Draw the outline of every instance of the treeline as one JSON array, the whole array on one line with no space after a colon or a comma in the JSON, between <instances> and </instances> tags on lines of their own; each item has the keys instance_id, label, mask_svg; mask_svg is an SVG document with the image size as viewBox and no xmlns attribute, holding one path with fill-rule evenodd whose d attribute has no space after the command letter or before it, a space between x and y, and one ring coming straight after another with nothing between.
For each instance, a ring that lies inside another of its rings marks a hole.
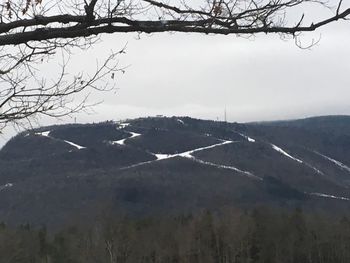
<instances>
[{"instance_id":1,"label":"treeline","mask_svg":"<svg viewBox=\"0 0 350 263\"><path fill-rule=\"evenodd\" d=\"M275 211L265 208L260 208L249 212L230 210L214 214L206 211L195 215L161 218L135 219L121 218L117 216L102 216L93 225L85 226L83 220L75 226L68 226L56 233L48 233L45 227L33 228L28 225L23 225L17 228L8 227L3 224L0 225L0 263L13 263L122 263L126 262L141 263L179 262L188 263L308 263L350 263L350 221L345 217L337 219L313 215L307 215L298 209L292 212Z\"/></svg>"}]
</instances>

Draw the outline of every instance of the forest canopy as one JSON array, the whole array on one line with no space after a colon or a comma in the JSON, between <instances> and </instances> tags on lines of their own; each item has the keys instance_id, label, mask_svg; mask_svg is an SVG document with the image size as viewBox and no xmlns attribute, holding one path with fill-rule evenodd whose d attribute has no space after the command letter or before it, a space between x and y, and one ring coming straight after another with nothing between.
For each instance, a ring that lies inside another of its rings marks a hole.
<instances>
[{"instance_id":1,"label":"forest canopy","mask_svg":"<svg viewBox=\"0 0 350 263\"><path fill-rule=\"evenodd\" d=\"M330 262L335 263L350 262L350 222L348 218L327 218L314 214L307 214L299 209L286 213L281 210L275 210L261 207L249 212L242 211L235 209L227 209L218 214L214 214L208 211L203 211L194 215L186 215L170 217L134 219L130 218L110 215L99 218L95 224L87 226L80 223L76 225L72 224L54 234L44 227L33 228L29 225L21 225L17 229L9 228L5 224L0 225L0 250L3 262L47 262L60 263L73 262L78 263L101 262L116 263L139 262L170 263L168 262L209 263L215 262L240 263L246 262L295 263Z\"/></svg>"}]
</instances>

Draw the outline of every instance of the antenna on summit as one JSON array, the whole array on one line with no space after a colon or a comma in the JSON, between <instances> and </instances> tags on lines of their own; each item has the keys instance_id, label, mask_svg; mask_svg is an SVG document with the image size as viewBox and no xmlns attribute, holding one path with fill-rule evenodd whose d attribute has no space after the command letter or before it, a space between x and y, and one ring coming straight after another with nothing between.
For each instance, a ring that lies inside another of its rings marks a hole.
<instances>
[{"instance_id":1,"label":"antenna on summit","mask_svg":"<svg viewBox=\"0 0 350 263\"><path fill-rule=\"evenodd\" d=\"M226 124L227 120L227 117L226 106L224 109L224 121Z\"/></svg>"}]
</instances>

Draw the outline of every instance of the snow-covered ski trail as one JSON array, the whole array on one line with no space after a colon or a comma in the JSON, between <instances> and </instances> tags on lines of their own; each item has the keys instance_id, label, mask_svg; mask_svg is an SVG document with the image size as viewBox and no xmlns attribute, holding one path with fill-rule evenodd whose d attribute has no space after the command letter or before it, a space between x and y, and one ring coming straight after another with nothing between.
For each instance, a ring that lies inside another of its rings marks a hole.
<instances>
[{"instance_id":1,"label":"snow-covered ski trail","mask_svg":"<svg viewBox=\"0 0 350 263\"><path fill-rule=\"evenodd\" d=\"M83 146L82 146L67 140L64 140L49 136L49 135L51 131L43 131L45 132L40 132L34 133L37 135L47 137L53 139L62 141L78 149L79 150L87 148Z\"/></svg>"},{"instance_id":2,"label":"snow-covered ski trail","mask_svg":"<svg viewBox=\"0 0 350 263\"><path fill-rule=\"evenodd\" d=\"M114 144L125 145L125 141L129 139L130 139L141 136L141 134L133 132L127 132L132 136L119 140L110 142L112 143L110 144Z\"/></svg>"},{"instance_id":3,"label":"snow-covered ski trail","mask_svg":"<svg viewBox=\"0 0 350 263\"><path fill-rule=\"evenodd\" d=\"M324 173L315 167L304 161L293 156L288 153L283 149L274 144L270 143L272 149L289 158L295 161L308 167L313 170L318 174L324 175Z\"/></svg>"},{"instance_id":4,"label":"snow-covered ski trail","mask_svg":"<svg viewBox=\"0 0 350 263\"><path fill-rule=\"evenodd\" d=\"M223 142L216 144L208 146L198 148L184 152L180 153L172 154L153 154L155 155L157 159L155 160L148 161L139 163L125 167L119 169L123 170L128 169L156 162L162 160L178 157L187 158L199 163L211 166L222 169L226 169L235 171L239 173L254 179L263 180L262 178L255 175L250 172L241 170L235 167L231 166L217 164L210 162L204 161L194 157L192 154L201 151L229 144L234 143L234 141L223 141Z\"/></svg>"},{"instance_id":5,"label":"snow-covered ski trail","mask_svg":"<svg viewBox=\"0 0 350 263\"><path fill-rule=\"evenodd\" d=\"M349 167L341 162L330 157L320 153L316 151L312 151L316 154L333 163L337 166L343 170L347 170L345 171L350 172L350 167Z\"/></svg>"},{"instance_id":6,"label":"snow-covered ski trail","mask_svg":"<svg viewBox=\"0 0 350 263\"><path fill-rule=\"evenodd\" d=\"M328 198L341 200L350 201L350 199L349 198L336 196L322 193L310 193L310 195L319 197Z\"/></svg>"}]
</instances>

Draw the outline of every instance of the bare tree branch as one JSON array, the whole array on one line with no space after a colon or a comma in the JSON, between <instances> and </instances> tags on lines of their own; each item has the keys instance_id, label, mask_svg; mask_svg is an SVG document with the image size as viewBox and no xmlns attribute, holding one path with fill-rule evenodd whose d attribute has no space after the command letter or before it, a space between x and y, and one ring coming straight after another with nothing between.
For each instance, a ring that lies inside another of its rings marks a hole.
<instances>
[{"instance_id":1,"label":"bare tree branch","mask_svg":"<svg viewBox=\"0 0 350 263\"><path fill-rule=\"evenodd\" d=\"M261 33L279 33L282 37L290 35L295 38L296 46L302 46L298 38L300 33L314 31L321 27L339 20L347 20L350 15L350 7L344 7L344 1L340 0L332 9L322 0L204 0L196 4L192 1L180 0L167 0L166 2L158 0L69 0L65 1L49 0L5 0L0 3L0 123L10 123L26 120L40 114L56 117L82 110L86 105L85 97L76 103L74 95L94 89L105 91L111 89L114 85L101 85L100 81L108 79L113 83L114 73L122 70L117 67L116 56L124 51L112 53L91 77L81 72L70 76L66 71L66 63L62 65L61 72L55 81L50 83L40 72L36 66L57 56L57 50L69 55L71 48L88 48L103 34L138 32L139 33L176 32L249 36ZM323 8L331 11L329 17L321 19L314 19L306 16L306 12L297 17L295 21L287 21L286 17L290 14L297 14L295 10L303 10L306 4L311 8ZM313 41L310 46L314 45L319 41Z\"/></svg>"}]
</instances>

